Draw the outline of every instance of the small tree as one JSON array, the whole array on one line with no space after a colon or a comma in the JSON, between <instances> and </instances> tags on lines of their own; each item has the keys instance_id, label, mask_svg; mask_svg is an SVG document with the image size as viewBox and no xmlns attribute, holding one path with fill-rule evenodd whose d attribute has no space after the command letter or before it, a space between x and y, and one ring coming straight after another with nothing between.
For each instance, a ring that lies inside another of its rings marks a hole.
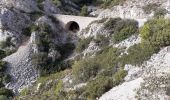
<instances>
[{"instance_id":1,"label":"small tree","mask_svg":"<svg viewBox=\"0 0 170 100\"><path fill-rule=\"evenodd\" d=\"M88 16L88 10L87 6L84 5L81 9L80 16Z\"/></svg>"}]
</instances>

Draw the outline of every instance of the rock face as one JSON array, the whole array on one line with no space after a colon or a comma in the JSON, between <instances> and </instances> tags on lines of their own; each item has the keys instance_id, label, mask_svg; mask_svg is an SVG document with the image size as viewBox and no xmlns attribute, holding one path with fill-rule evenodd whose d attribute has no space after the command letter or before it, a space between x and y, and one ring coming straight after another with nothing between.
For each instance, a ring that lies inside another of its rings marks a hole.
<instances>
[{"instance_id":1,"label":"rock face","mask_svg":"<svg viewBox=\"0 0 170 100\"><path fill-rule=\"evenodd\" d=\"M141 78L137 78L139 79L136 79L130 82L126 82L116 87L115 87L101 97L99 100L135 100L136 89L140 88L140 85L142 81L143 83L143 79Z\"/></svg>"},{"instance_id":2,"label":"rock face","mask_svg":"<svg viewBox=\"0 0 170 100\"><path fill-rule=\"evenodd\" d=\"M37 9L37 4L36 0L2 0L0 1L0 5L2 5L4 7L11 8L15 8L21 10L25 12L33 12L37 10L38 8Z\"/></svg>"},{"instance_id":3,"label":"rock face","mask_svg":"<svg viewBox=\"0 0 170 100\"><path fill-rule=\"evenodd\" d=\"M104 35L108 36L109 34L108 30L104 28L104 23L108 21L108 20L103 19L103 20L94 21L87 26L88 27L84 29L78 33L78 36L81 37L86 37L84 38L89 37L96 37L98 35Z\"/></svg>"},{"instance_id":4,"label":"rock face","mask_svg":"<svg viewBox=\"0 0 170 100\"><path fill-rule=\"evenodd\" d=\"M6 87L10 89L14 89L12 90L17 93L18 91L19 90L27 86L29 86L36 81L37 76L38 78L38 73L35 68L34 70L34 65L32 65L31 60L31 55L33 52L32 47L30 41L28 41L28 42L19 47L18 51L15 53L9 56L8 56L2 60L9 62L8 63L7 73L11 74L12 80L10 83L6 84Z\"/></svg>"},{"instance_id":5,"label":"rock face","mask_svg":"<svg viewBox=\"0 0 170 100\"><path fill-rule=\"evenodd\" d=\"M18 46L21 41L22 37L21 39L22 28L23 29L27 26L28 26L31 21L30 22L30 17L25 14L24 14L19 11L15 9L8 9L1 6L0 7L0 37L1 35L0 41L4 41L7 37L11 37L15 42L12 43L17 46Z\"/></svg>"},{"instance_id":6,"label":"rock face","mask_svg":"<svg viewBox=\"0 0 170 100\"><path fill-rule=\"evenodd\" d=\"M47 14L53 14L56 13L54 14L62 13L60 9L54 4L53 4L51 0L45 0L43 4L44 10Z\"/></svg>"},{"instance_id":7,"label":"rock face","mask_svg":"<svg viewBox=\"0 0 170 100\"><path fill-rule=\"evenodd\" d=\"M153 16L151 15L153 14L146 14L143 10L143 6L147 6L146 5L155 3L168 10L168 11L170 10L169 7L170 6L168 2L168 0L126 0L126 2L122 5L117 6L110 8L112 9L108 9L101 11L99 12L101 12L98 17L102 18L109 17L119 17L124 18L139 19L147 19ZM92 14L95 15L94 11ZM98 13L97 10L96 13Z\"/></svg>"}]
</instances>

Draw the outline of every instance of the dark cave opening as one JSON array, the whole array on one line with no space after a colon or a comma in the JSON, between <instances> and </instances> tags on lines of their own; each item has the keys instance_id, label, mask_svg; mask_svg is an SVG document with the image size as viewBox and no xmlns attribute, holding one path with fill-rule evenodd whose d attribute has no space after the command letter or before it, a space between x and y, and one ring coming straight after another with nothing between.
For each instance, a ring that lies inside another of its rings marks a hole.
<instances>
[{"instance_id":1,"label":"dark cave opening","mask_svg":"<svg viewBox=\"0 0 170 100\"><path fill-rule=\"evenodd\" d=\"M79 31L80 29L80 28L77 22L72 21L70 22L66 25L66 29L69 31L71 31L75 33Z\"/></svg>"}]
</instances>

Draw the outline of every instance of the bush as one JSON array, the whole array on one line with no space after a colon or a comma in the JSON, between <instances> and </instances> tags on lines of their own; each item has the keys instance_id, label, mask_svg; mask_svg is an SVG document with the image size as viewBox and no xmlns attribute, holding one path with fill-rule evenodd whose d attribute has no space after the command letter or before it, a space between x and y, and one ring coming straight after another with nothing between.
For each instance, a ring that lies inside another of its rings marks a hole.
<instances>
[{"instance_id":1,"label":"bush","mask_svg":"<svg viewBox=\"0 0 170 100\"><path fill-rule=\"evenodd\" d=\"M93 58L88 58L78 61L74 64L73 63L72 69L73 67L73 74L76 79L76 80L86 82L84 81L88 81L88 80L93 78L96 77L97 74L109 69L110 70L111 70L113 74L116 70L116 67L118 67L117 65L118 61L118 57L120 54L119 49L114 48L110 47L106 48L102 51L98 53L98 55Z\"/></svg>"},{"instance_id":2,"label":"bush","mask_svg":"<svg viewBox=\"0 0 170 100\"><path fill-rule=\"evenodd\" d=\"M129 37L134 34L137 34L139 30L138 29L138 22L134 20L128 19L124 19L124 20L120 18L112 18L108 20L104 25L105 29L108 29L113 36L113 42L117 43Z\"/></svg>"},{"instance_id":3,"label":"bush","mask_svg":"<svg viewBox=\"0 0 170 100\"><path fill-rule=\"evenodd\" d=\"M72 67L73 69L73 74L74 76L77 81L81 81L84 82L90 79L90 78L94 78L96 76L100 69L100 65L99 64L94 61L96 60L90 59L86 59L76 62L75 63Z\"/></svg>"},{"instance_id":4,"label":"bush","mask_svg":"<svg viewBox=\"0 0 170 100\"><path fill-rule=\"evenodd\" d=\"M143 39L143 41L150 43L152 46L160 48L161 47L167 46L170 45L170 36L169 32L170 26L170 20L168 19L158 18L160 19L154 19L150 20L144 24L145 25L141 28L140 32L141 36Z\"/></svg>"},{"instance_id":5,"label":"bush","mask_svg":"<svg viewBox=\"0 0 170 100\"><path fill-rule=\"evenodd\" d=\"M0 51L0 59L4 58L6 55L5 51L1 50Z\"/></svg>"},{"instance_id":6,"label":"bush","mask_svg":"<svg viewBox=\"0 0 170 100\"><path fill-rule=\"evenodd\" d=\"M85 97L89 100L94 100L98 97L99 97L104 93L108 91L113 87L113 83L111 78L106 76L100 76L96 78L96 79L89 82L88 83L84 93Z\"/></svg>"},{"instance_id":7,"label":"bush","mask_svg":"<svg viewBox=\"0 0 170 100\"><path fill-rule=\"evenodd\" d=\"M126 19L128 20L122 20L118 22L116 28L115 26L115 31L113 35L113 41L116 43L128 38L129 37L134 34L137 34L138 32L138 22L134 20L130 20Z\"/></svg>"},{"instance_id":8,"label":"bush","mask_svg":"<svg viewBox=\"0 0 170 100\"><path fill-rule=\"evenodd\" d=\"M55 4L57 6L61 6L62 4L61 0L52 0L53 4Z\"/></svg>"},{"instance_id":9,"label":"bush","mask_svg":"<svg viewBox=\"0 0 170 100\"><path fill-rule=\"evenodd\" d=\"M133 46L128 49L128 55L123 56L122 58L125 64L139 65L143 63L145 61L149 59L150 59L151 56L158 51L158 49L154 47L149 44L145 43L144 44L142 43L143 44L138 44Z\"/></svg>"},{"instance_id":10,"label":"bush","mask_svg":"<svg viewBox=\"0 0 170 100\"><path fill-rule=\"evenodd\" d=\"M46 65L47 61L47 53L43 52L39 52L41 53L33 54L32 57L32 63L38 67L39 66L41 66Z\"/></svg>"},{"instance_id":11,"label":"bush","mask_svg":"<svg viewBox=\"0 0 170 100\"><path fill-rule=\"evenodd\" d=\"M71 43L67 43L63 44L56 46L57 52L58 50L61 55L62 55L60 59L62 59L66 58L72 53L75 48L75 44Z\"/></svg>"},{"instance_id":12,"label":"bush","mask_svg":"<svg viewBox=\"0 0 170 100\"><path fill-rule=\"evenodd\" d=\"M112 30L113 33L115 28L116 28L117 24L117 22L118 22L122 19L120 18L110 18L105 24L104 22L104 27L107 29Z\"/></svg>"},{"instance_id":13,"label":"bush","mask_svg":"<svg viewBox=\"0 0 170 100\"><path fill-rule=\"evenodd\" d=\"M0 72L4 72L6 68L7 62L3 61L0 60Z\"/></svg>"},{"instance_id":14,"label":"bush","mask_svg":"<svg viewBox=\"0 0 170 100\"><path fill-rule=\"evenodd\" d=\"M4 76L3 79L3 83L9 83L11 80L11 76L8 74Z\"/></svg>"},{"instance_id":15,"label":"bush","mask_svg":"<svg viewBox=\"0 0 170 100\"><path fill-rule=\"evenodd\" d=\"M102 48L103 48L109 45L110 41L109 42L109 37L106 37L102 35L97 35L96 39L93 39L94 42L97 43L98 46Z\"/></svg>"},{"instance_id":16,"label":"bush","mask_svg":"<svg viewBox=\"0 0 170 100\"><path fill-rule=\"evenodd\" d=\"M39 3L43 3L45 1L43 0L37 0L38 5Z\"/></svg>"},{"instance_id":17,"label":"bush","mask_svg":"<svg viewBox=\"0 0 170 100\"><path fill-rule=\"evenodd\" d=\"M122 82L124 78L127 74L128 73L124 70L121 70L121 69L113 75L113 79L114 77L113 82L114 86L118 85Z\"/></svg>"},{"instance_id":18,"label":"bush","mask_svg":"<svg viewBox=\"0 0 170 100\"><path fill-rule=\"evenodd\" d=\"M2 95L0 95L0 100L13 100L11 99L10 99L6 96Z\"/></svg>"},{"instance_id":19,"label":"bush","mask_svg":"<svg viewBox=\"0 0 170 100\"><path fill-rule=\"evenodd\" d=\"M3 87L4 88L0 88L0 95L4 95L8 97L12 97L13 95L12 91Z\"/></svg>"},{"instance_id":20,"label":"bush","mask_svg":"<svg viewBox=\"0 0 170 100\"><path fill-rule=\"evenodd\" d=\"M102 68L106 69L109 68L113 68L117 66L118 67L117 65L119 56L121 52L120 53L121 50L116 48L108 47L105 48L101 51L97 53L99 54L95 57L98 58L96 60L97 64L98 62L100 66L101 64Z\"/></svg>"},{"instance_id":21,"label":"bush","mask_svg":"<svg viewBox=\"0 0 170 100\"><path fill-rule=\"evenodd\" d=\"M7 37L5 41L3 41L0 43L0 47L3 49L11 46L12 45L14 44L11 42L11 37Z\"/></svg>"},{"instance_id":22,"label":"bush","mask_svg":"<svg viewBox=\"0 0 170 100\"><path fill-rule=\"evenodd\" d=\"M79 53L86 49L92 40L92 39L93 38L89 37L84 39L79 40L79 41L76 47L76 52L80 52Z\"/></svg>"},{"instance_id":23,"label":"bush","mask_svg":"<svg viewBox=\"0 0 170 100\"><path fill-rule=\"evenodd\" d=\"M88 10L87 6L84 5L81 9L80 14L80 16L88 16Z\"/></svg>"},{"instance_id":24,"label":"bush","mask_svg":"<svg viewBox=\"0 0 170 100\"><path fill-rule=\"evenodd\" d=\"M26 36L31 36L31 27L27 27L23 29L22 30L22 34Z\"/></svg>"}]
</instances>

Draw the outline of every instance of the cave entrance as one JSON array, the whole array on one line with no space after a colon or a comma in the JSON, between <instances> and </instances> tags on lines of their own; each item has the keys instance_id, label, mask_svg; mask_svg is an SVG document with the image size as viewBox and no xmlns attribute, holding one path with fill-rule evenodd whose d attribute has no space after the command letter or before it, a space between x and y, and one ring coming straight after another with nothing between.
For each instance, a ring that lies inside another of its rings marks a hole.
<instances>
[{"instance_id":1,"label":"cave entrance","mask_svg":"<svg viewBox=\"0 0 170 100\"><path fill-rule=\"evenodd\" d=\"M80 30L80 28L77 22L73 21L70 22L66 24L66 29L69 31L76 33Z\"/></svg>"}]
</instances>

